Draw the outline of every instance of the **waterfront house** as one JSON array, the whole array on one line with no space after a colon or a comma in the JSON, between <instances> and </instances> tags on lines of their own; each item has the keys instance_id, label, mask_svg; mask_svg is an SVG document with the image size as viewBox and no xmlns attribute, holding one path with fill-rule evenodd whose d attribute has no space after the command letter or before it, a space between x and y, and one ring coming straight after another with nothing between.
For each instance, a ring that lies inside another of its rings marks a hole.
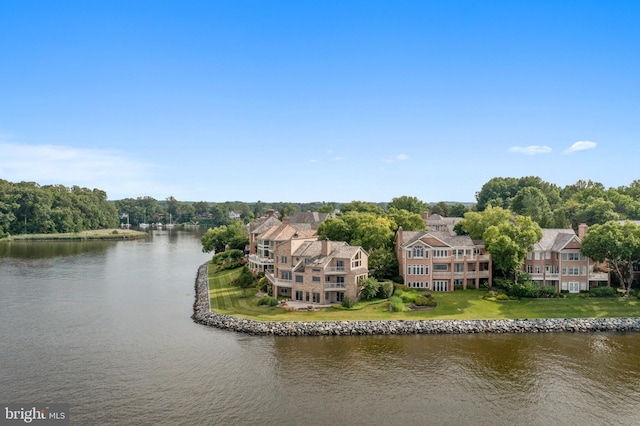
<instances>
[{"instance_id":1,"label":"waterfront house","mask_svg":"<svg viewBox=\"0 0 640 426\"><path fill-rule=\"evenodd\" d=\"M359 246L351 246L344 242L331 241L327 240L320 241L300 236L294 236L289 240L275 244L274 268L272 272L268 271L265 275L273 286L273 296L283 296L288 297L295 301L324 305L342 302L346 294L355 302L359 297L359 281L368 278L368 253Z\"/></svg>"},{"instance_id":2,"label":"waterfront house","mask_svg":"<svg viewBox=\"0 0 640 426\"><path fill-rule=\"evenodd\" d=\"M424 289L435 291L453 291L458 286L465 289L470 287L479 288L481 284L491 285L492 277L492 266L491 259L482 241L474 241L467 235L456 235L452 229L440 230L412 231L404 231L401 226L396 233L395 248L399 266L399 273L402 277L406 287Z\"/></svg>"},{"instance_id":3,"label":"waterfront house","mask_svg":"<svg viewBox=\"0 0 640 426\"><path fill-rule=\"evenodd\" d=\"M578 234L572 229L542 229L542 239L534 245L534 249L527 254L522 269L530 275L532 280L541 286L553 286L557 292L566 291L570 293L578 293L582 291L586 291L602 282L609 283L609 274L598 270L598 264L580 253L581 241L587 230L587 224L580 224Z\"/></svg>"}]
</instances>

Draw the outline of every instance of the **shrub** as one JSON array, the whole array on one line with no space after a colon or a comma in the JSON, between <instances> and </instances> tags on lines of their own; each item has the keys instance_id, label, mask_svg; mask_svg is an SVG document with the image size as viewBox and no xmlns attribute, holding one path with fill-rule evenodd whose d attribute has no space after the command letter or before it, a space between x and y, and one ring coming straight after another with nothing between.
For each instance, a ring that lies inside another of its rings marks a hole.
<instances>
[{"instance_id":1,"label":"shrub","mask_svg":"<svg viewBox=\"0 0 640 426\"><path fill-rule=\"evenodd\" d=\"M401 297L404 293L404 289L403 288L399 286L395 286L394 292L395 296Z\"/></svg>"},{"instance_id":2,"label":"shrub","mask_svg":"<svg viewBox=\"0 0 640 426\"><path fill-rule=\"evenodd\" d=\"M618 293L616 289L612 287L606 286L600 286L602 287L597 287L593 288L590 290L590 294L594 297L617 297Z\"/></svg>"},{"instance_id":3,"label":"shrub","mask_svg":"<svg viewBox=\"0 0 640 426\"><path fill-rule=\"evenodd\" d=\"M269 296L263 296L258 300L257 305L260 306L267 305L272 307L280 305L277 299Z\"/></svg>"},{"instance_id":4,"label":"shrub","mask_svg":"<svg viewBox=\"0 0 640 426\"><path fill-rule=\"evenodd\" d=\"M380 287L380 283L376 279L372 278L367 278L360 282L362 298L366 300L370 300L376 297L378 293Z\"/></svg>"},{"instance_id":5,"label":"shrub","mask_svg":"<svg viewBox=\"0 0 640 426\"><path fill-rule=\"evenodd\" d=\"M501 293L497 295L496 294L495 299L501 301L505 300L509 300L509 296L507 294Z\"/></svg>"},{"instance_id":6,"label":"shrub","mask_svg":"<svg viewBox=\"0 0 640 426\"><path fill-rule=\"evenodd\" d=\"M341 303L341 306L348 309L349 308L351 308L354 304L353 300L351 298L348 294L345 294Z\"/></svg>"},{"instance_id":7,"label":"shrub","mask_svg":"<svg viewBox=\"0 0 640 426\"><path fill-rule=\"evenodd\" d=\"M539 293L538 297L543 298L555 298L559 296L554 287L546 286L542 286L544 287L539 287Z\"/></svg>"},{"instance_id":8,"label":"shrub","mask_svg":"<svg viewBox=\"0 0 640 426\"><path fill-rule=\"evenodd\" d=\"M404 303L410 303L415 301L415 300L418 296L418 294L413 292L405 292L400 295L399 296Z\"/></svg>"},{"instance_id":9,"label":"shrub","mask_svg":"<svg viewBox=\"0 0 640 426\"><path fill-rule=\"evenodd\" d=\"M390 298L393 294L394 288L393 284L391 281L387 281L382 283L381 284L378 291L378 297L382 299L386 299Z\"/></svg>"},{"instance_id":10,"label":"shrub","mask_svg":"<svg viewBox=\"0 0 640 426\"><path fill-rule=\"evenodd\" d=\"M389 309L394 312L400 312L404 310L404 304L401 298L396 296L394 296L390 298L389 307Z\"/></svg>"},{"instance_id":11,"label":"shrub","mask_svg":"<svg viewBox=\"0 0 640 426\"><path fill-rule=\"evenodd\" d=\"M415 298L414 303L417 306L430 306L434 307L438 304L437 303L433 298L434 297L430 294L425 294L427 295L421 295Z\"/></svg>"}]
</instances>

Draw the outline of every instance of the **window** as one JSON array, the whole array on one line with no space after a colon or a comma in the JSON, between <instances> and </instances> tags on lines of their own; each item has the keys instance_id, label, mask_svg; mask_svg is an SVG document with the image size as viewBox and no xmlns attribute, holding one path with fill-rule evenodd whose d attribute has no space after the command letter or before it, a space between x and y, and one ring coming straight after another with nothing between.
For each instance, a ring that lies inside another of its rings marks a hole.
<instances>
[{"instance_id":1,"label":"window","mask_svg":"<svg viewBox=\"0 0 640 426\"><path fill-rule=\"evenodd\" d=\"M586 276L587 274L587 270L586 266L582 266L584 267L581 267L581 274L579 275L583 276Z\"/></svg>"},{"instance_id":2,"label":"window","mask_svg":"<svg viewBox=\"0 0 640 426\"><path fill-rule=\"evenodd\" d=\"M540 260L540 253L539 251L535 251L534 254L534 260Z\"/></svg>"},{"instance_id":3,"label":"window","mask_svg":"<svg viewBox=\"0 0 640 426\"><path fill-rule=\"evenodd\" d=\"M428 266L426 265L408 265L407 268L407 274L412 275L427 275L428 273Z\"/></svg>"},{"instance_id":4,"label":"window","mask_svg":"<svg viewBox=\"0 0 640 426\"><path fill-rule=\"evenodd\" d=\"M576 267L573 266L569 267L568 268L568 275L573 276L578 276L579 274L579 267L575 266Z\"/></svg>"},{"instance_id":5,"label":"window","mask_svg":"<svg viewBox=\"0 0 640 426\"><path fill-rule=\"evenodd\" d=\"M318 268L313 268L312 271L316 273L318 273L322 271Z\"/></svg>"},{"instance_id":6,"label":"window","mask_svg":"<svg viewBox=\"0 0 640 426\"><path fill-rule=\"evenodd\" d=\"M320 293L315 292L314 291L312 295L313 299L313 303L320 303Z\"/></svg>"},{"instance_id":7,"label":"window","mask_svg":"<svg viewBox=\"0 0 640 426\"><path fill-rule=\"evenodd\" d=\"M551 252L549 251L545 251L545 259L549 260L550 258L551 260Z\"/></svg>"},{"instance_id":8,"label":"window","mask_svg":"<svg viewBox=\"0 0 640 426\"><path fill-rule=\"evenodd\" d=\"M562 260L565 261L567 260L567 253L562 253Z\"/></svg>"},{"instance_id":9,"label":"window","mask_svg":"<svg viewBox=\"0 0 640 426\"><path fill-rule=\"evenodd\" d=\"M344 284L345 280L345 277L343 276L340 276L336 277L336 283L340 283Z\"/></svg>"},{"instance_id":10,"label":"window","mask_svg":"<svg viewBox=\"0 0 640 426\"><path fill-rule=\"evenodd\" d=\"M345 269L344 264L344 260L336 260L336 269L339 271L344 271Z\"/></svg>"},{"instance_id":11,"label":"window","mask_svg":"<svg viewBox=\"0 0 640 426\"><path fill-rule=\"evenodd\" d=\"M312 276L312 282L320 282L321 280L319 276Z\"/></svg>"},{"instance_id":12,"label":"window","mask_svg":"<svg viewBox=\"0 0 640 426\"><path fill-rule=\"evenodd\" d=\"M565 276L567 275L567 269L568 268L564 267L562 269L562 275Z\"/></svg>"},{"instance_id":13,"label":"window","mask_svg":"<svg viewBox=\"0 0 640 426\"><path fill-rule=\"evenodd\" d=\"M281 256L281 263L283 264L287 264L287 256Z\"/></svg>"},{"instance_id":14,"label":"window","mask_svg":"<svg viewBox=\"0 0 640 426\"><path fill-rule=\"evenodd\" d=\"M533 273L533 266L529 264L527 264L526 267L526 272L530 274Z\"/></svg>"},{"instance_id":15,"label":"window","mask_svg":"<svg viewBox=\"0 0 640 426\"><path fill-rule=\"evenodd\" d=\"M440 249L434 249L433 252L433 256L436 257L448 257L449 253L448 254L448 250Z\"/></svg>"},{"instance_id":16,"label":"window","mask_svg":"<svg viewBox=\"0 0 640 426\"><path fill-rule=\"evenodd\" d=\"M413 247L413 251L412 256L415 257L423 257L424 255L424 247L421 245L417 245Z\"/></svg>"},{"instance_id":17,"label":"window","mask_svg":"<svg viewBox=\"0 0 640 426\"><path fill-rule=\"evenodd\" d=\"M331 277L327 275L326 277L325 275L325 282L329 282L331 281Z\"/></svg>"},{"instance_id":18,"label":"window","mask_svg":"<svg viewBox=\"0 0 640 426\"><path fill-rule=\"evenodd\" d=\"M291 271L281 271L281 278L282 280L291 281Z\"/></svg>"},{"instance_id":19,"label":"window","mask_svg":"<svg viewBox=\"0 0 640 426\"><path fill-rule=\"evenodd\" d=\"M541 269L540 265L535 265L534 268L534 272L535 274L539 274L541 273Z\"/></svg>"},{"instance_id":20,"label":"window","mask_svg":"<svg viewBox=\"0 0 640 426\"><path fill-rule=\"evenodd\" d=\"M295 278L295 282L298 283L303 283L303 276L301 275L296 275Z\"/></svg>"},{"instance_id":21,"label":"window","mask_svg":"<svg viewBox=\"0 0 640 426\"><path fill-rule=\"evenodd\" d=\"M297 290L295 293L295 300L302 301L303 299L303 292Z\"/></svg>"},{"instance_id":22,"label":"window","mask_svg":"<svg viewBox=\"0 0 640 426\"><path fill-rule=\"evenodd\" d=\"M578 253L568 253L568 260L571 261L576 261L580 260L580 254Z\"/></svg>"},{"instance_id":23,"label":"window","mask_svg":"<svg viewBox=\"0 0 640 426\"><path fill-rule=\"evenodd\" d=\"M462 263L455 263L454 266L454 272L459 273L464 272L464 264Z\"/></svg>"},{"instance_id":24,"label":"window","mask_svg":"<svg viewBox=\"0 0 640 426\"><path fill-rule=\"evenodd\" d=\"M344 298L344 293L342 292L337 292L336 295L336 301L338 302L342 302Z\"/></svg>"},{"instance_id":25,"label":"window","mask_svg":"<svg viewBox=\"0 0 640 426\"><path fill-rule=\"evenodd\" d=\"M448 264L434 264L433 266L433 270L436 271L448 271Z\"/></svg>"},{"instance_id":26,"label":"window","mask_svg":"<svg viewBox=\"0 0 640 426\"><path fill-rule=\"evenodd\" d=\"M309 292L305 292L305 301L308 302L310 301L310 296Z\"/></svg>"},{"instance_id":27,"label":"window","mask_svg":"<svg viewBox=\"0 0 640 426\"><path fill-rule=\"evenodd\" d=\"M441 292L448 291L448 282L446 281L433 281L433 290L436 291Z\"/></svg>"}]
</instances>

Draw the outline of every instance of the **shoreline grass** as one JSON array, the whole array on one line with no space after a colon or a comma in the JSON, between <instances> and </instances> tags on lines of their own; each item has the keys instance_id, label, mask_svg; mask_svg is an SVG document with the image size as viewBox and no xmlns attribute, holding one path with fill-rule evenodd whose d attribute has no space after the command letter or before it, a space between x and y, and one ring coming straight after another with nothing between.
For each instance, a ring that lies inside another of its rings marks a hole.
<instances>
[{"instance_id":1,"label":"shoreline grass","mask_svg":"<svg viewBox=\"0 0 640 426\"><path fill-rule=\"evenodd\" d=\"M63 233L41 234L25 234L13 235L0 239L0 241L73 241L96 240L121 240L147 238L149 233L128 229L110 228L112 229L89 230L76 233Z\"/></svg>"},{"instance_id":2,"label":"shoreline grass","mask_svg":"<svg viewBox=\"0 0 640 426\"><path fill-rule=\"evenodd\" d=\"M241 289L231 284L233 279L238 276L240 269L215 274L209 273L209 294L212 311L244 318L262 321L336 321L363 320L423 320L427 319L468 320L503 319L565 318L640 317L640 300L636 298L620 298L600 299L581 297L572 297L560 299L526 299L501 301L483 299L488 290L460 290L449 293L432 293L438 304L435 309L416 311L390 312L388 308L388 300L377 300L357 303L352 309L345 309L338 305L313 311L288 311L280 307L257 306L256 289L249 289L245 298Z\"/></svg>"}]
</instances>

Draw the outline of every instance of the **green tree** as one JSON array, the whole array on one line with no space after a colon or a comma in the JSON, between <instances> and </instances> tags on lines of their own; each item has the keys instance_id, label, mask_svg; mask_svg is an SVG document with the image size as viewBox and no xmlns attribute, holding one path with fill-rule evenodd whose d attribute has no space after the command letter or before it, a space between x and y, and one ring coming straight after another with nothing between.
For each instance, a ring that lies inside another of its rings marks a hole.
<instances>
[{"instance_id":1,"label":"green tree","mask_svg":"<svg viewBox=\"0 0 640 426\"><path fill-rule=\"evenodd\" d=\"M582 240L581 249L582 254L600 263L606 263L610 270L616 274L625 290L627 296L630 292L633 279L633 265L640 261L640 226L634 224L629 222L622 224L616 221L610 221L603 224L597 224L590 227L587 233Z\"/></svg>"},{"instance_id":2,"label":"green tree","mask_svg":"<svg viewBox=\"0 0 640 426\"><path fill-rule=\"evenodd\" d=\"M245 264L242 268L241 272L236 281L236 283L243 291L243 296L246 297L246 290L254 286L257 281L256 278Z\"/></svg>"},{"instance_id":3,"label":"green tree","mask_svg":"<svg viewBox=\"0 0 640 426\"><path fill-rule=\"evenodd\" d=\"M363 299L368 300L374 299L377 295L380 287L380 283L374 278L368 278L363 280L359 282L360 288L360 292Z\"/></svg>"},{"instance_id":4,"label":"green tree","mask_svg":"<svg viewBox=\"0 0 640 426\"><path fill-rule=\"evenodd\" d=\"M353 201L346 204L341 207L341 213L346 214L350 212L366 213L370 213L377 216L381 216L385 213L382 208L374 204L369 202L357 201Z\"/></svg>"},{"instance_id":5,"label":"green tree","mask_svg":"<svg viewBox=\"0 0 640 426\"><path fill-rule=\"evenodd\" d=\"M494 267L498 270L502 271L505 277L510 273L514 273L514 279L528 252L533 249L533 245L542 238L542 231L539 225L527 216L519 216L512 220L502 222L498 224L489 226L483 234L483 238L485 245L491 256Z\"/></svg>"},{"instance_id":6,"label":"green tree","mask_svg":"<svg viewBox=\"0 0 640 426\"><path fill-rule=\"evenodd\" d=\"M398 226L402 226L403 230L412 231L419 231L425 229L425 222L420 214L413 213L409 211L402 209L398 209L394 207L390 207L385 216L395 222L396 226L394 232Z\"/></svg>"},{"instance_id":7,"label":"green tree","mask_svg":"<svg viewBox=\"0 0 640 426\"><path fill-rule=\"evenodd\" d=\"M206 253L213 251L217 253L225 251L227 248L234 249L238 249L242 250L249 242L247 231L242 222L235 220L230 223L231 224L208 229L205 234L201 237L202 251Z\"/></svg>"},{"instance_id":8,"label":"green tree","mask_svg":"<svg viewBox=\"0 0 640 426\"><path fill-rule=\"evenodd\" d=\"M388 209L395 208L399 210L404 210L420 215L428 210L426 203L420 200L416 197L410 196L402 196L393 198L387 207Z\"/></svg>"},{"instance_id":9,"label":"green tree","mask_svg":"<svg viewBox=\"0 0 640 426\"><path fill-rule=\"evenodd\" d=\"M450 206L446 203L443 201L441 201L436 204L432 206L431 205L430 212L432 214L437 214L443 217L448 217L450 213Z\"/></svg>"},{"instance_id":10,"label":"green tree","mask_svg":"<svg viewBox=\"0 0 640 426\"><path fill-rule=\"evenodd\" d=\"M478 212L469 212L465 213L463 220L457 223L453 230L460 231L459 234L467 234L473 239L482 239L484 233L489 227L510 221L514 215L510 210L499 207L488 206L484 211Z\"/></svg>"},{"instance_id":11,"label":"green tree","mask_svg":"<svg viewBox=\"0 0 640 426\"><path fill-rule=\"evenodd\" d=\"M396 279L398 272L398 262L397 257L393 249L389 247L381 247L372 249L369 253L368 265L370 270L370 275L377 279Z\"/></svg>"},{"instance_id":12,"label":"green tree","mask_svg":"<svg viewBox=\"0 0 640 426\"><path fill-rule=\"evenodd\" d=\"M529 216L542 227L545 228L549 227L553 222L553 214L546 196L540 189L532 186L527 186L518 191L518 192L513 198L511 204L511 210L518 215L522 215Z\"/></svg>"}]
</instances>

